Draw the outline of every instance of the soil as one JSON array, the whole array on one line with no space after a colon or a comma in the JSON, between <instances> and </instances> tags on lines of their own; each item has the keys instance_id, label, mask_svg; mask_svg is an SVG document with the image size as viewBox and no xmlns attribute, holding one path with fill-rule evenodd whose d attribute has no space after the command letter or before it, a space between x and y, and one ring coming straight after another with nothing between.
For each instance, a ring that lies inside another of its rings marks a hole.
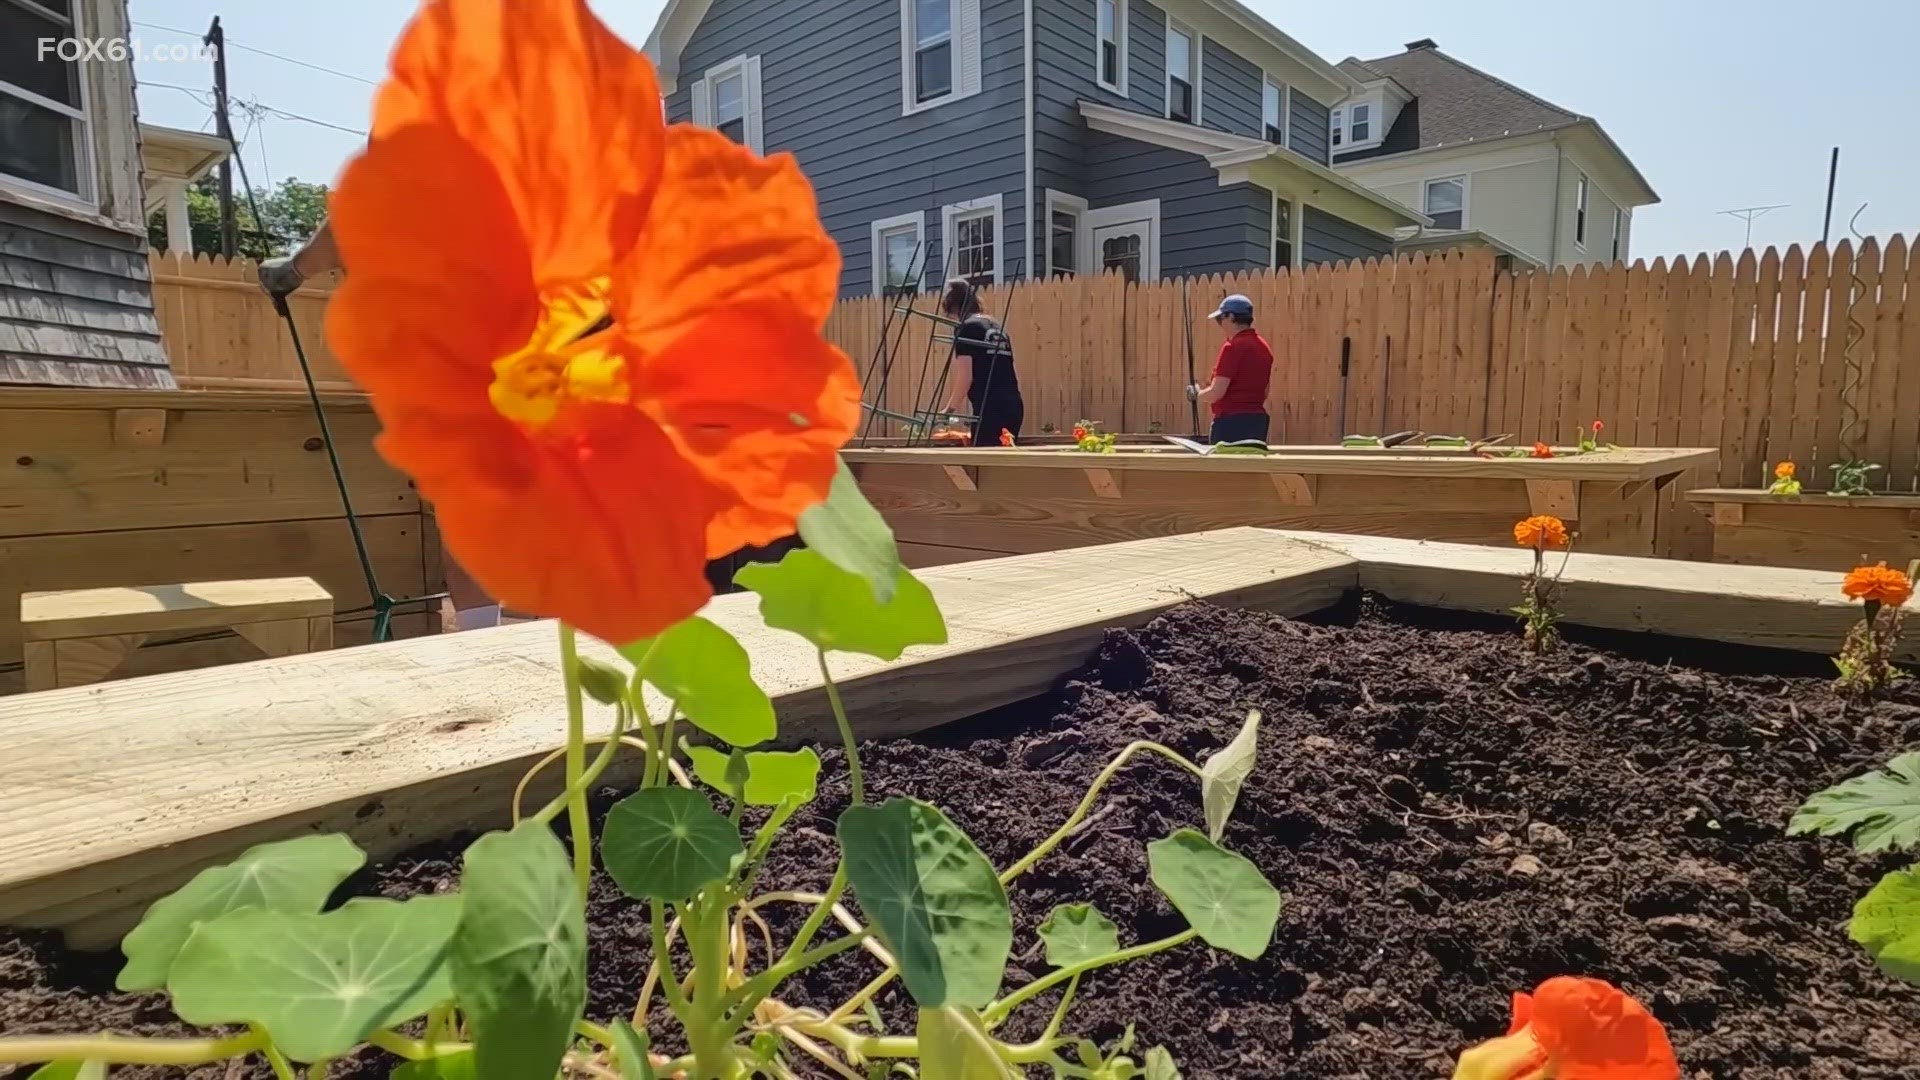
<instances>
[{"instance_id":1,"label":"soil","mask_svg":"<svg viewBox=\"0 0 1920 1080\"><path fill-rule=\"evenodd\" d=\"M1909 687L1870 707L1846 706L1804 659L1680 646L1691 667L1661 661L1658 639L1576 643L1546 661L1524 656L1510 627L1369 603L1332 623L1310 623L1191 604L1136 632L1110 632L1093 661L1054 696L913 739L870 743L862 751L872 793L935 800L1003 866L1055 829L1096 773L1131 739L1156 739L1197 760L1226 744L1250 707L1264 711L1259 768L1243 793L1225 843L1254 860L1286 897L1274 946L1251 962L1191 944L1087 979L1067 1029L1105 1043L1136 1023L1143 1044L1167 1044L1189 1077L1444 1079L1459 1048L1505 1030L1509 995L1562 972L1608 978L1640 999L1667 1025L1687 1077L1823 1080L1911 1077L1920 1058L1920 992L1882 975L1844 933L1854 901L1900 859L1857 857L1841 841L1785 837L1783 823L1805 795L1920 744L1920 693ZM1125 768L1081 832L1011 887L1017 934L1009 986L1044 973L1033 930L1056 903L1091 899L1133 943L1175 932L1182 923L1146 880L1145 841L1202 821L1193 778L1154 757ZM110 993L117 957L74 956L42 937L0 935L0 1031L17 1034L104 1027L126 1032L177 1032L161 998ZM601 880L594 894L591 1016L608 1018L632 1006L649 959L638 909ZM821 798L789 827L762 880L782 888L821 888L832 866L831 823L849 798L838 753L827 752ZM459 843L420 852L348 884L392 896L452 886ZM874 973L872 961L856 952L814 970L782 990L789 1004L833 1007ZM1036 1036L1053 1002L1043 997L1007 1025L1012 1038ZM880 998L889 1030L907 1030L911 1008L896 988ZM777 937L798 926L799 909L768 908ZM331 1075L382 1076L371 1056ZM267 1076L216 1068L198 1077Z\"/></svg>"}]
</instances>

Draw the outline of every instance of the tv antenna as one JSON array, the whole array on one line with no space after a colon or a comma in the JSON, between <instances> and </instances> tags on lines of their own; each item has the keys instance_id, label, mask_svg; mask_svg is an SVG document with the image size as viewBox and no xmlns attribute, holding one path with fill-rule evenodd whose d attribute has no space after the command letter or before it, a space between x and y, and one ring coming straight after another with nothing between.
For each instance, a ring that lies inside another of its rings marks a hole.
<instances>
[{"instance_id":1,"label":"tv antenna","mask_svg":"<svg viewBox=\"0 0 1920 1080\"><path fill-rule=\"evenodd\" d=\"M1774 204L1763 206L1756 206L1718 211L1719 214L1742 218L1746 224L1746 236L1742 247L1751 247L1751 240L1752 224L1755 219L1777 209L1784 208L1792 204Z\"/></svg>"}]
</instances>

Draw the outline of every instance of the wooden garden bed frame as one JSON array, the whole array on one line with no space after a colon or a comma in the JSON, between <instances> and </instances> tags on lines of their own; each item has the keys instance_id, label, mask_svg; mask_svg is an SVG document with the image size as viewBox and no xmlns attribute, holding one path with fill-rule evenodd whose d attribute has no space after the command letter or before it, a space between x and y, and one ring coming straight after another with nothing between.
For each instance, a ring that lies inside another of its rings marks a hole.
<instances>
[{"instance_id":1,"label":"wooden garden bed frame","mask_svg":"<svg viewBox=\"0 0 1920 1080\"><path fill-rule=\"evenodd\" d=\"M60 929L79 947L111 947L152 900L255 843L326 830L346 832L379 859L451 833L505 825L511 791L526 768L564 741L554 627L545 622L236 665L213 679L190 672L0 699L0 729L8 744L0 774L0 925ZM1531 555L1516 549L1242 528L935 568L922 575L940 601L951 631L948 645L916 648L894 664L837 655L832 662L857 728L866 737L902 736L1040 693L1084 661L1108 627L1135 626L1190 598L1293 615L1326 608L1356 586L1409 602L1494 614L1510 608ZM1818 652L1831 651L1858 613L1840 598L1838 573L1575 554L1564 572L1564 610L1569 623ZM763 627L750 594L715 599L705 614L738 635L778 710L785 739L830 740L832 725L812 651L799 638ZM544 801L557 786L549 774L527 798Z\"/></svg>"},{"instance_id":2,"label":"wooden garden bed frame","mask_svg":"<svg viewBox=\"0 0 1920 1080\"><path fill-rule=\"evenodd\" d=\"M1816 492L1790 497L1775 496L1758 489L1701 489L1687 492L1686 498L1710 516L1713 524L1713 558L1717 562L1845 571L1865 560L1905 569L1912 560L1920 559L1920 495L1877 495L1869 497L1838 497Z\"/></svg>"},{"instance_id":3,"label":"wooden garden bed frame","mask_svg":"<svg viewBox=\"0 0 1920 1080\"><path fill-rule=\"evenodd\" d=\"M1579 550L1603 554L1653 555L1661 510L1660 491L1688 469L1716 467L1718 452L1711 449L1622 449L1577 456L1568 450L1551 459L1485 458L1456 448L1358 449L1325 446L1287 447L1263 456L1202 456L1175 447L1124 449L1112 454L1089 454L1065 447L944 449L853 449L842 452L870 500L892 524L910 566L927 566L1245 525L1507 546L1514 521L1532 514L1553 514L1580 532Z\"/></svg>"}]
</instances>

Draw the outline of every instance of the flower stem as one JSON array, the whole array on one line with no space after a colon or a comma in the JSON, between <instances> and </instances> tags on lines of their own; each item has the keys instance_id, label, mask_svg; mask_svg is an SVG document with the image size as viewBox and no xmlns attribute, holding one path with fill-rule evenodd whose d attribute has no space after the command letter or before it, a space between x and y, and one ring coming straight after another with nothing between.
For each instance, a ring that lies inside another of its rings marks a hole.
<instances>
[{"instance_id":1,"label":"flower stem","mask_svg":"<svg viewBox=\"0 0 1920 1080\"><path fill-rule=\"evenodd\" d=\"M566 757L567 802L576 884L583 901L590 889L592 860L591 831L585 787L582 782L586 766L583 695L578 672L577 644L574 628L562 622L559 627L560 643L565 684L568 723Z\"/></svg>"},{"instance_id":2,"label":"flower stem","mask_svg":"<svg viewBox=\"0 0 1920 1080\"><path fill-rule=\"evenodd\" d=\"M0 1064L28 1064L67 1060L97 1061L109 1064L189 1067L215 1063L258 1051L267 1045L267 1036L257 1031L250 1032L221 1039L155 1039L111 1035L0 1038Z\"/></svg>"},{"instance_id":3,"label":"flower stem","mask_svg":"<svg viewBox=\"0 0 1920 1080\"><path fill-rule=\"evenodd\" d=\"M1074 979L1088 971L1141 958L1176 947L1198 936L1198 931L1190 927L1181 933L1090 959L1074 965L1056 970L987 1007L982 1014L983 1021L990 1025L997 1023L1027 1001L1064 981Z\"/></svg>"},{"instance_id":4,"label":"flower stem","mask_svg":"<svg viewBox=\"0 0 1920 1080\"><path fill-rule=\"evenodd\" d=\"M850 778L852 805L862 805L865 801L864 778L853 731L838 688L830 672L825 650L816 649L818 662L823 681L842 741L847 760Z\"/></svg>"}]
</instances>

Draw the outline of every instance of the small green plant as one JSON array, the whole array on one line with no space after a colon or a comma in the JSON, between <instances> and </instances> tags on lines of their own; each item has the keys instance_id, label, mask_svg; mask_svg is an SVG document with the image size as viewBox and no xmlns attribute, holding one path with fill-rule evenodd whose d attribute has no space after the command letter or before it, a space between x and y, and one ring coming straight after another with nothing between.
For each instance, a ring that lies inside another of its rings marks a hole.
<instances>
[{"instance_id":1,"label":"small green plant","mask_svg":"<svg viewBox=\"0 0 1920 1080\"><path fill-rule=\"evenodd\" d=\"M1082 419L1076 423L1071 432L1079 450L1086 452L1107 454L1116 453L1117 434L1101 432L1098 422Z\"/></svg>"},{"instance_id":2,"label":"small green plant","mask_svg":"<svg viewBox=\"0 0 1920 1080\"><path fill-rule=\"evenodd\" d=\"M1556 649L1560 640L1557 625L1561 618L1557 605L1560 578L1571 558L1571 539L1563 521L1551 515L1536 515L1517 522L1514 531L1515 543L1533 552L1532 569L1523 582L1523 598L1521 604L1512 609L1522 622L1526 646L1537 655L1544 655ZM1546 572L1545 553L1548 549L1566 549L1568 553L1562 562L1559 573L1550 577Z\"/></svg>"},{"instance_id":3,"label":"small green plant","mask_svg":"<svg viewBox=\"0 0 1920 1080\"><path fill-rule=\"evenodd\" d=\"M1847 836L1858 853L1913 850L1920 842L1920 752L1896 756L1884 767L1842 782L1810 797L1793 815L1787 828L1789 835ZM1855 905L1847 932L1888 975L1920 986L1920 867L1890 871Z\"/></svg>"},{"instance_id":4,"label":"small green plant","mask_svg":"<svg viewBox=\"0 0 1920 1080\"><path fill-rule=\"evenodd\" d=\"M1058 433L1058 427L1053 421L1045 421L1041 426L1041 433L1050 435Z\"/></svg>"},{"instance_id":5,"label":"small green plant","mask_svg":"<svg viewBox=\"0 0 1920 1080\"><path fill-rule=\"evenodd\" d=\"M1148 422L1148 434L1161 434L1165 427L1161 421L1155 419Z\"/></svg>"},{"instance_id":6,"label":"small green plant","mask_svg":"<svg viewBox=\"0 0 1920 1080\"><path fill-rule=\"evenodd\" d=\"M1843 595L1863 602L1863 618L1849 633L1834 663L1839 671L1838 686L1842 691L1865 695L1883 690L1905 677L1894 664L1905 614L1905 605L1912 594L1912 576L1920 566L1918 560L1905 574L1884 564L1858 566L1844 578Z\"/></svg>"},{"instance_id":7,"label":"small green plant","mask_svg":"<svg viewBox=\"0 0 1920 1080\"><path fill-rule=\"evenodd\" d=\"M1778 497L1795 497L1801 494L1802 486L1796 475L1798 469L1793 461L1783 460L1776 465L1774 472L1774 480L1767 490L1769 494Z\"/></svg>"},{"instance_id":8,"label":"small green plant","mask_svg":"<svg viewBox=\"0 0 1920 1080\"><path fill-rule=\"evenodd\" d=\"M1607 451L1615 448L1610 444L1602 444L1599 439L1605 427L1603 420L1595 419L1590 426L1581 428L1577 444L1579 454L1588 454Z\"/></svg>"},{"instance_id":9,"label":"small green plant","mask_svg":"<svg viewBox=\"0 0 1920 1080\"><path fill-rule=\"evenodd\" d=\"M1855 458L1829 466L1836 474L1828 493L1833 496L1852 497L1868 497L1875 494L1868 484L1870 473L1882 470L1882 466Z\"/></svg>"},{"instance_id":10,"label":"small green plant","mask_svg":"<svg viewBox=\"0 0 1920 1080\"><path fill-rule=\"evenodd\" d=\"M1132 742L1104 768L1054 832L1007 868L997 868L940 808L913 798L869 801L859 750L829 667L832 652L896 659L911 645L945 642L947 630L930 590L900 566L891 535L842 465L828 501L801 517L806 548L738 572L769 626L801 636L813 647L844 750L853 802L837 820L840 857L824 894L761 888L765 856L784 824L815 796L821 762L813 750L756 750L778 734L772 699L753 681L745 649L722 627L697 615L615 651L625 664L580 656L573 629L561 623L560 648L570 738L522 779L511 830L486 834L467 849L457 894L326 902L367 857L345 836L311 836L258 846L153 904L124 942L123 991L166 991L182 1020L235 1033L188 1040L94 1036L0 1038L0 1064L49 1062L42 1080L115 1064L191 1066L261 1055L281 1080L324 1078L328 1061L373 1045L401 1059L395 1077L494 1080L594 1077L789 1078L806 1062L845 1077L888 1076L895 1062L915 1062L920 1078L1015 1078L1029 1065L1096 1080L1178 1077L1170 1056L1158 1046L1137 1057L1131 1036L1105 1049L1063 1033L1070 1006L1089 972L1195 942L1250 959L1268 949L1282 901L1254 864L1219 843L1255 759L1260 714L1250 714L1235 740L1200 764L1154 742ZM1182 828L1147 844L1149 877L1188 925L1162 938L1129 944L1091 902L1058 906L1037 930L1052 972L1009 992L1001 986L1015 935L1005 887L1047 857L1087 819L1103 789L1133 759L1161 756L1199 779L1204 830ZM654 965L630 1013L588 1020L586 898L594 849L583 800L619 753L641 754L640 788L610 808L598 840L601 863L652 940ZM860 949L871 956L877 976L832 1011L790 1006L777 996L787 981L826 959ZM995 1035L1012 1014L1055 989L1062 993L1040 1038L1014 1043ZM885 1031L870 1001L897 977L920 1008L913 1031ZM668 1003L686 1054L651 1053L646 1023L657 994ZM564 792L529 813L518 802L534 776L564 758L572 765ZM781 903L809 910L794 937L777 948L762 910ZM604 734L586 735L590 703L607 710ZM767 942L761 967L749 963L749 938ZM758 829L742 829L749 806L768 813ZM850 893L871 921L863 924L841 903ZM573 843L570 854L553 829L564 816ZM683 940L692 970L669 962ZM700 733L699 744L675 735L684 723Z\"/></svg>"}]
</instances>

